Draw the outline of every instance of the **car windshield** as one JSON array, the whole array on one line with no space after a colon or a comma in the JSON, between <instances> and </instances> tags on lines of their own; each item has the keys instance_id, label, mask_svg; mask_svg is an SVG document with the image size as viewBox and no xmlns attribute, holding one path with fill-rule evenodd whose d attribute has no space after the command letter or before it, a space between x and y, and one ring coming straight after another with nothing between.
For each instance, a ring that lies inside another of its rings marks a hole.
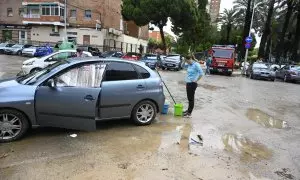
<instances>
[{"instance_id":1,"label":"car windshield","mask_svg":"<svg viewBox=\"0 0 300 180\"><path fill-rule=\"evenodd\" d=\"M213 56L217 58L224 58L229 59L233 57L233 50L229 49L213 49L214 51Z\"/></svg>"},{"instance_id":2,"label":"car windshield","mask_svg":"<svg viewBox=\"0 0 300 180\"><path fill-rule=\"evenodd\" d=\"M294 66L296 67L292 67L291 70L298 71L300 71L300 66Z\"/></svg>"},{"instance_id":3,"label":"car windshield","mask_svg":"<svg viewBox=\"0 0 300 180\"><path fill-rule=\"evenodd\" d=\"M253 67L253 69L269 69L269 67L265 64L254 64Z\"/></svg>"},{"instance_id":4,"label":"car windshield","mask_svg":"<svg viewBox=\"0 0 300 180\"><path fill-rule=\"evenodd\" d=\"M107 57L111 56L116 52L110 51L106 51L108 52L104 52L102 55L102 56Z\"/></svg>"},{"instance_id":5,"label":"car windshield","mask_svg":"<svg viewBox=\"0 0 300 180\"><path fill-rule=\"evenodd\" d=\"M12 48L22 48L24 46L22 45L16 44L18 45L13 45Z\"/></svg>"},{"instance_id":6,"label":"car windshield","mask_svg":"<svg viewBox=\"0 0 300 180\"><path fill-rule=\"evenodd\" d=\"M33 84L45 75L53 70L58 67L67 63L69 62L67 61L59 61L37 72L30 73L26 75L18 77L17 80L20 84L28 85L32 85Z\"/></svg>"},{"instance_id":7,"label":"car windshield","mask_svg":"<svg viewBox=\"0 0 300 180\"><path fill-rule=\"evenodd\" d=\"M6 48L7 47L11 47L15 45L13 44L7 44Z\"/></svg>"}]
</instances>

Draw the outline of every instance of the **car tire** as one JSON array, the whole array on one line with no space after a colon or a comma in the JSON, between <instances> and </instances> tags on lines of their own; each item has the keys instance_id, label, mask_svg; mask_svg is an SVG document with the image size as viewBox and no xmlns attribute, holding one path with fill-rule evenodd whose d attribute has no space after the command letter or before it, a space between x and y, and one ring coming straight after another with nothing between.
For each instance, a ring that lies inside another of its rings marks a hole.
<instances>
[{"instance_id":1,"label":"car tire","mask_svg":"<svg viewBox=\"0 0 300 180\"><path fill-rule=\"evenodd\" d=\"M162 70L165 70L167 68L163 67L162 66Z\"/></svg>"},{"instance_id":2,"label":"car tire","mask_svg":"<svg viewBox=\"0 0 300 180\"><path fill-rule=\"evenodd\" d=\"M131 117L135 124L140 126L147 125L151 124L156 117L157 111L156 106L153 102L146 100L138 103L133 109ZM145 116L142 114L140 113L146 113L147 115ZM147 112L146 108L148 108L148 110ZM148 111L148 114L147 113ZM151 112L153 113L150 113Z\"/></svg>"},{"instance_id":3,"label":"car tire","mask_svg":"<svg viewBox=\"0 0 300 180\"><path fill-rule=\"evenodd\" d=\"M17 54L17 55L22 56L22 51L18 51Z\"/></svg>"},{"instance_id":4,"label":"car tire","mask_svg":"<svg viewBox=\"0 0 300 180\"><path fill-rule=\"evenodd\" d=\"M284 82L288 82L287 75L285 75L283 79Z\"/></svg>"},{"instance_id":5,"label":"car tire","mask_svg":"<svg viewBox=\"0 0 300 180\"><path fill-rule=\"evenodd\" d=\"M0 123L3 123L1 124L0 125L0 134L1 134L0 139L0 143L5 143L14 141L19 139L23 137L27 132L29 128L29 123L27 117L22 113L16 110L4 109L5 110L0 110ZM7 135L8 133L9 132L4 132L4 122L3 124L4 119L4 115L7 115L8 119L8 120L12 120L16 118L18 119L13 123L7 125L11 125L20 126L20 129L13 129L17 131L10 130L10 131L15 134L11 137L6 137L4 140L2 136L3 134L1 133L6 133L3 135Z\"/></svg>"},{"instance_id":6,"label":"car tire","mask_svg":"<svg viewBox=\"0 0 300 180\"><path fill-rule=\"evenodd\" d=\"M41 70L41 68L34 68L29 72L32 73L37 72Z\"/></svg>"},{"instance_id":7,"label":"car tire","mask_svg":"<svg viewBox=\"0 0 300 180\"><path fill-rule=\"evenodd\" d=\"M251 72L249 75L250 80L251 79L253 79L253 76Z\"/></svg>"}]
</instances>

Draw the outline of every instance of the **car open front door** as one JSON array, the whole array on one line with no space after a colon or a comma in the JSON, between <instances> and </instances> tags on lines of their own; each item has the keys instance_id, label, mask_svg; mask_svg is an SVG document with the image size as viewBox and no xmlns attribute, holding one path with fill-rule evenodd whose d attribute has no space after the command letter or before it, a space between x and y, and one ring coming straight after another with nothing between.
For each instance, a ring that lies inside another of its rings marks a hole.
<instances>
[{"instance_id":1,"label":"car open front door","mask_svg":"<svg viewBox=\"0 0 300 180\"><path fill-rule=\"evenodd\" d=\"M42 126L65 128L70 129L85 130L89 131L96 130L96 124L95 119L97 115L97 107L101 90L100 86L102 79L105 65L99 63L97 64L85 64L68 70L50 79L37 88L35 97L36 117L37 115L38 124Z\"/></svg>"}]
</instances>

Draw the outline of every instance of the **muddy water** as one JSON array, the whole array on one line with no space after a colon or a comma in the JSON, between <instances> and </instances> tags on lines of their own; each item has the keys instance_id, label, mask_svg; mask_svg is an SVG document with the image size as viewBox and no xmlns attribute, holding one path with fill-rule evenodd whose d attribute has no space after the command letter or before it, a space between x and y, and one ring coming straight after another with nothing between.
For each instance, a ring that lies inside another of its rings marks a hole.
<instances>
[{"instance_id":1,"label":"muddy water","mask_svg":"<svg viewBox=\"0 0 300 180\"><path fill-rule=\"evenodd\" d=\"M251 140L240 135L232 134L227 134L222 137L223 142L225 146L225 150L236 153L240 154L240 157L241 161L245 161L249 162L254 161L267 160L271 158L272 156L272 151L266 147L264 145L257 142L251 141Z\"/></svg>"},{"instance_id":2,"label":"muddy water","mask_svg":"<svg viewBox=\"0 0 300 180\"><path fill-rule=\"evenodd\" d=\"M263 127L270 128L275 128L280 129L287 128L288 126L286 121L284 121L277 119L258 109L248 109L246 115L248 118L248 119L253 121L263 126Z\"/></svg>"}]
</instances>

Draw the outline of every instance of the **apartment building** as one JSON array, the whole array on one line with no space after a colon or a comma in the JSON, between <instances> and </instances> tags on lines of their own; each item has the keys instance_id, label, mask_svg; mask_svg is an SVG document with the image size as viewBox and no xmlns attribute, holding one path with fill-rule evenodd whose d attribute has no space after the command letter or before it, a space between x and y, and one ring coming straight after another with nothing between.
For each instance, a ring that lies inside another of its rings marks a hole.
<instances>
[{"instance_id":1,"label":"apartment building","mask_svg":"<svg viewBox=\"0 0 300 180\"><path fill-rule=\"evenodd\" d=\"M148 26L142 27L140 28L132 22L124 22L121 15L121 0L66 0L1 0L0 13L0 26L9 24L15 21L14 23L22 26L27 29L27 41L53 42L54 43L62 40L66 38L70 41L74 41L80 44L86 44L102 46L111 46L117 49L128 49L127 46L136 51L140 45L147 46L148 32ZM10 9L12 9L14 14L13 18L7 18ZM18 10L23 11L17 18L15 17ZM0 36L0 40L7 40ZM7 9L7 15L3 12ZM67 31L65 32L64 27L66 26ZM15 31L15 26L11 28ZM67 15L65 19L65 14Z\"/></svg>"},{"instance_id":2,"label":"apartment building","mask_svg":"<svg viewBox=\"0 0 300 180\"><path fill-rule=\"evenodd\" d=\"M221 0L210 0L209 5L209 13L211 18L211 22L214 24L216 24L217 19L218 19L220 11Z\"/></svg>"}]
</instances>

